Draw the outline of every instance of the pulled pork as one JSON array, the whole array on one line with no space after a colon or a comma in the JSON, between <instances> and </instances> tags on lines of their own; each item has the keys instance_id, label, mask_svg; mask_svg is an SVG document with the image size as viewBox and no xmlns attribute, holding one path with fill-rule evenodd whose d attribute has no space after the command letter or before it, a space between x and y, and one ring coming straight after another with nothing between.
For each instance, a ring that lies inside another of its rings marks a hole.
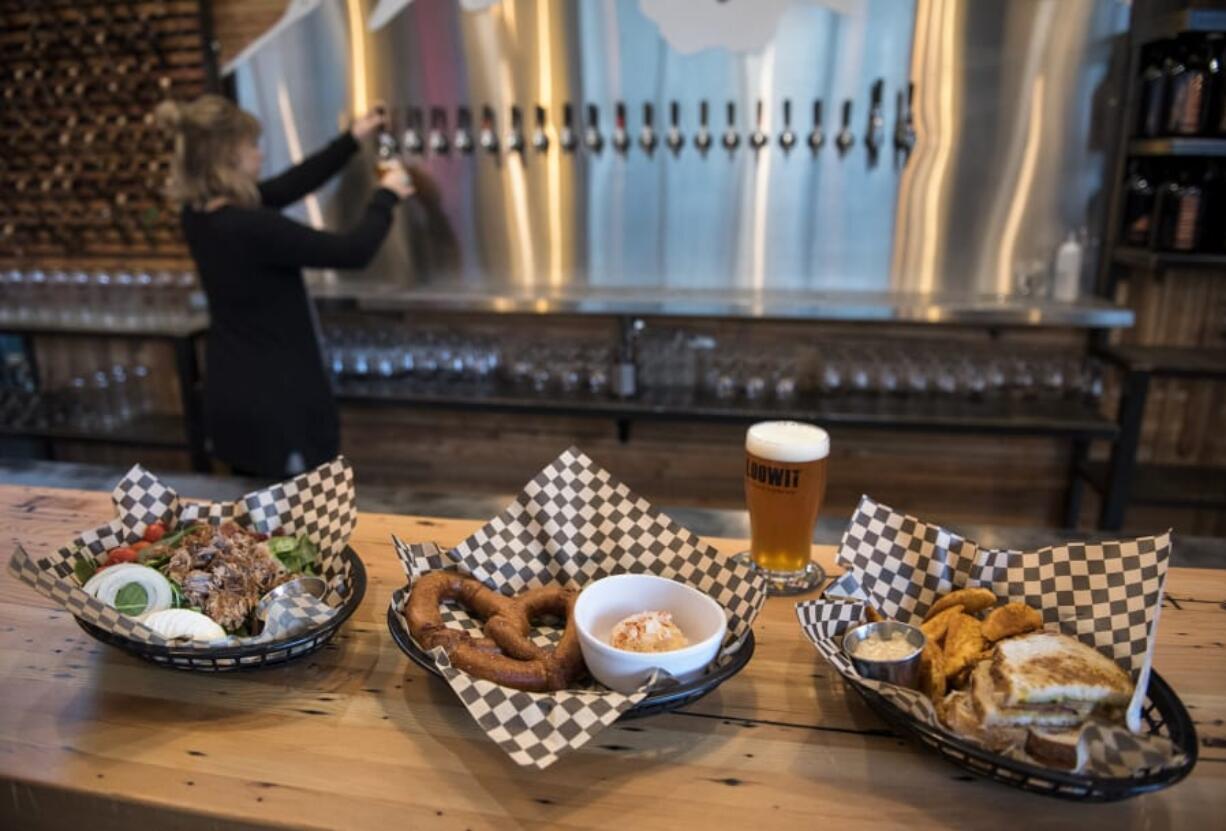
<instances>
[{"instance_id":1,"label":"pulled pork","mask_svg":"<svg viewBox=\"0 0 1226 831\"><path fill-rule=\"evenodd\" d=\"M191 605L200 607L204 613L230 632L241 628L262 595L294 576L269 551L264 542L232 522L227 522L217 528L207 525L197 526L188 531L175 547L167 568L167 576L180 585L184 595Z\"/></svg>"}]
</instances>

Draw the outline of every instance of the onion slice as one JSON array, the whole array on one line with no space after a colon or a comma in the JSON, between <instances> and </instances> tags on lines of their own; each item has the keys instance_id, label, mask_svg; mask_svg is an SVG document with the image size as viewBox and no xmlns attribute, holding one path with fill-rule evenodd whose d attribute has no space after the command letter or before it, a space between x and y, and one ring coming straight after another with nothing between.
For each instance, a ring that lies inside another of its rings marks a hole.
<instances>
[{"instance_id":1,"label":"onion slice","mask_svg":"<svg viewBox=\"0 0 1226 831\"><path fill-rule=\"evenodd\" d=\"M168 639L188 638L199 641L211 641L227 637L224 628L202 613L187 609L167 609L152 613L143 618L142 622L151 629Z\"/></svg>"},{"instance_id":2,"label":"onion slice","mask_svg":"<svg viewBox=\"0 0 1226 831\"><path fill-rule=\"evenodd\" d=\"M138 618L143 615L169 609L173 606L173 592L171 584L161 573L150 567L133 563L123 563L108 567L98 572L85 583L82 590L108 605L117 606L116 599L121 590L134 583L144 590L146 600L145 607L134 613L124 612Z\"/></svg>"}]
</instances>

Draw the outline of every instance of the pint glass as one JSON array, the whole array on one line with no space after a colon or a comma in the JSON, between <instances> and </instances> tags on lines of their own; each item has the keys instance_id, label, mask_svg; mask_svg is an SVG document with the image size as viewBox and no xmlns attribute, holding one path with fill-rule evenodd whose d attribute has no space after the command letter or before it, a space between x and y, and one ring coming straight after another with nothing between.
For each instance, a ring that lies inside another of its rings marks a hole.
<instances>
[{"instance_id":1,"label":"pint glass","mask_svg":"<svg viewBox=\"0 0 1226 831\"><path fill-rule=\"evenodd\" d=\"M786 421L756 423L747 431L745 477L746 499L751 528L750 554L753 565L767 575L771 594L797 593L815 588L825 575L810 558L813 530L826 492L829 437L825 430L810 424Z\"/></svg>"}]
</instances>

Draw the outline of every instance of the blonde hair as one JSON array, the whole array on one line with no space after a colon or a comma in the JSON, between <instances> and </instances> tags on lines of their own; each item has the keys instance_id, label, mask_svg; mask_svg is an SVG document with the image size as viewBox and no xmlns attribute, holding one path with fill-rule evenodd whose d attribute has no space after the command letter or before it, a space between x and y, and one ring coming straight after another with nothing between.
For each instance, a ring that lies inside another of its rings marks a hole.
<instances>
[{"instance_id":1,"label":"blonde hair","mask_svg":"<svg viewBox=\"0 0 1226 831\"><path fill-rule=\"evenodd\" d=\"M213 200L222 199L231 204L250 207L259 203L257 183L238 167L238 152L244 142L257 140L262 131L259 121L251 114L241 109L228 99L215 94L205 94L190 102L163 101L154 111L158 123L174 135L174 154L169 191L170 198L179 204L202 210Z\"/></svg>"}]
</instances>

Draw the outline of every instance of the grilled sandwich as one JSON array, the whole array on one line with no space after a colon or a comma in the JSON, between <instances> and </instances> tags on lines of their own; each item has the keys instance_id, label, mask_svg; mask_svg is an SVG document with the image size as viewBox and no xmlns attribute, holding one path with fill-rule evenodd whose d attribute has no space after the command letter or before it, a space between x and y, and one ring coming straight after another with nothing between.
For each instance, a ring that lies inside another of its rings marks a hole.
<instances>
[{"instance_id":1,"label":"grilled sandwich","mask_svg":"<svg viewBox=\"0 0 1226 831\"><path fill-rule=\"evenodd\" d=\"M1091 718L1120 719L1119 709L1127 705L1134 689L1128 675L1111 660L1074 638L1051 632L1035 632L999 641L990 658L978 662L971 673L969 687L946 696L939 710L945 725L991 749L1021 748L1040 764L1077 770L1084 764L1086 752L1080 740L1081 728Z\"/></svg>"},{"instance_id":2,"label":"grilled sandwich","mask_svg":"<svg viewBox=\"0 0 1226 831\"><path fill-rule=\"evenodd\" d=\"M1091 702L1069 701L1011 706L1004 703L1005 695L992 672L992 662L985 660L977 664L972 674L970 689L971 699L981 725L986 728L1017 727L1065 728L1078 725L1088 717L1095 706Z\"/></svg>"},{"instance_id":3,"label":"grilled sandwich","mask_svg":"<svg viewBox=\"0 0 1226 831\"><path fill-rule=\"evenodd\" d=\"M1004 708L1052 704L1066 707L1074 703L1096 706L1127 706L1133 694L1133 685L1130 678L1114 661L1074 638L1056 633L1041 631L1003 640L997 646L989 665L994 686L1000 695L999 702Z\"/></svg>"}]
</instances>

